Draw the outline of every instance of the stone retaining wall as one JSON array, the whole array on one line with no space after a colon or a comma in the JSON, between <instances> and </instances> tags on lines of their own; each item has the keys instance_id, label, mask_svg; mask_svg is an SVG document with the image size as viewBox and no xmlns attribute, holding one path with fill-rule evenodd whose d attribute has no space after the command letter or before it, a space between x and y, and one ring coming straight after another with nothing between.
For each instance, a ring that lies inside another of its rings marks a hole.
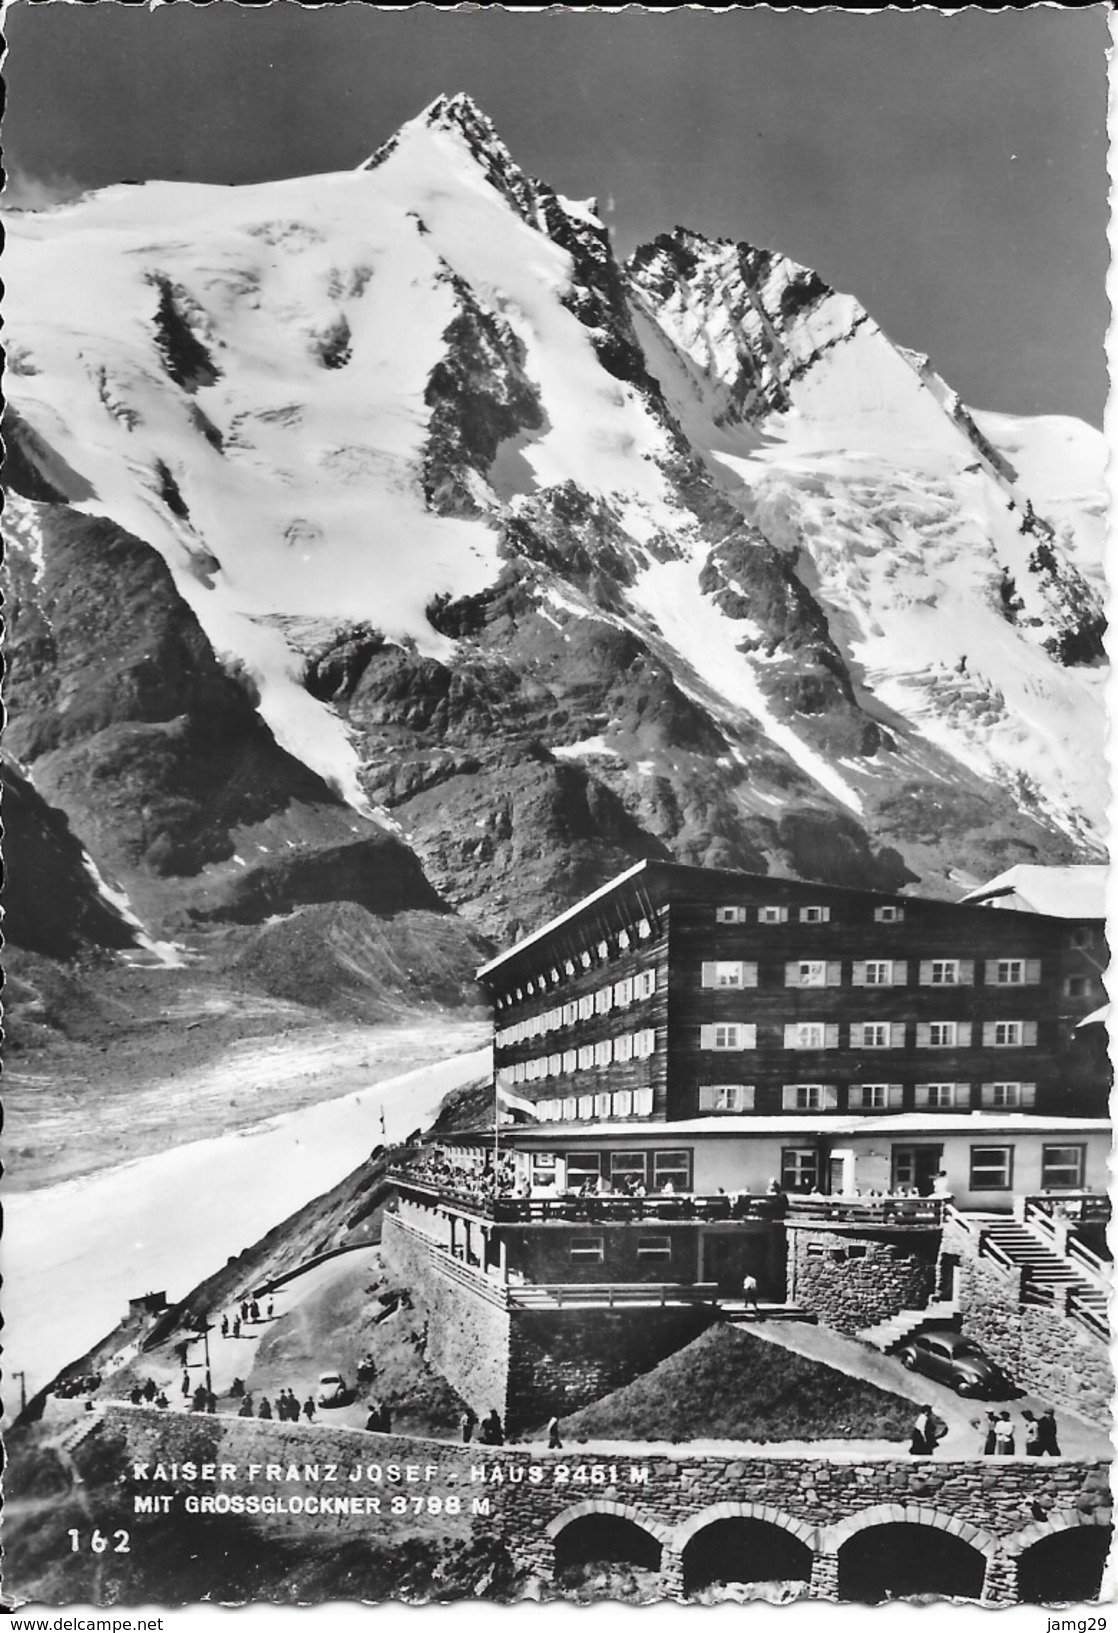
<instances>
[{"instance_id":1,"label":"stone retaining wall","mask_svg":"<svg viewBox=\"0 0 1118 1633\"><path fill-rule=\"evenodd\" d=\"M977 1258L974 1236L950 1219L944 1229L942 1251L958 1258L955 1287L964 1329L1022 1388L1058 1406L1065 1406L1099 1423L1109 1425L1115 1378L1107 1346L1073 1321L1051 1309L1019 1304L1021 1271L1004 1269L989 1258Z\"/></svg>"},{"instance_id":2,"label":"stone retaining wall","mask_svg":"<svg viewBox=\"0 0 1118 1633\"><path fill-rule=\"evenodd\" d=\"M787 1229L788 1301L812 1311L820 1321L838 1332L860 1332L906 1309L923 1308L933 1295L935 1280L935 1255L939 1239L933 1234L900 1239L796 1225Z\"/></svg>"}]
</instances>

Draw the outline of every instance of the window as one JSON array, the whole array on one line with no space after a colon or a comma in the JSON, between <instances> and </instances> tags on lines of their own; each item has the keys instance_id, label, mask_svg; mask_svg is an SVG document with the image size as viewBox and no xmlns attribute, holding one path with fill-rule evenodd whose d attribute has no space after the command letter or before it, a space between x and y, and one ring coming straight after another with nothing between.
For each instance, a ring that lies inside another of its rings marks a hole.
<instances>
[{"instance_id":1,"label":"window","mask_svg":"<svg viewBox=\"0 0 1118 1633\"><path fill-rule=\"evenodd\" d=\"M562 1053L556 1053L547 1056L547 1075L550 1076L560 1075L563 1069L562 1064Z\"/></svg>"},{"instance_id":2,"label":"window","mask_svg":"<svg viewBox=\"0 0 1118 1633\"><path fill-rule=\"evenodd\" d=\"M838 1046L838 1023L806 1022L795 1022L784 1025L784 1048L789 1049L814 1049L833 1048Z\"/></svg>"},{"instance_id":3,"label":"window","mask_svg":"<svg viewBox=\"0 0 1118 1633\"><path fill-rule=\"evenodd\" d=\"M578 1106L578 1101L576 1097L572 1096L563 1097L561 1104L562 1108L562 1119L566 1121L572 1121L577 1118Z\"/></svg>"},{"instance_id":4,"label":"window","mask_svg":"<svg viewBox=\"0 0 1118 1633\"><path fill-rule=\"evenodd\" d=\"M599 1093L594 1096L594 1114L596 1118L608 1118L611 1114L611 1095L607 1093Z\"/></svg>"},{"instance_id":5,"label":"window","mask_svg":"<svg viewBox=\"0 0 1118 1633\"><path fill-rule=\"evenodd\" d=\"M874 921L880 923L903 922L904 911L902 907L890 904L877 907L874 911Z\"/></svg>"},{"instance_id":6,"label":"window","mask_svg":"<svg viewBox=\"0 0 1118 1633\"><path fill-rule=\"evenodd\" d=\"M738 1112L754 1109L755 1099L755 1089L753 1085L699 1085L699 1111Z\"/></svg>"},{"instance_id":7,"label":"window","mask_svg":"<svg viewBox=\"0 0 1118 1633\"><path fill-rule=\"evenodd\" d=\"M974 961L957 959L935 959L921 962L919 968L920 985L943 986L974 985Z\"/></svg>"},{"instance_id":8,"label":"window","mask_svg":"<svg viewBox=\"0 0 1118 1633\"><path fill-rule=\"evenodd\" d=\"M1043 1189L1059 1189L1080 1190L1084 1188L1085 1161L1086 1146L1082 1145L1048 1145L1042 1147L1041 1184Z\"/></svg>"},{"instance_id":9,"label":"window","mask_svg":"<svg viewBox=\"0 0 1118 1633\"><path fill-rule=\"evenodd\" d=\"M577 1102L577 1115L580 1120L588 1120L594 1117L594 1095L579 1095Z\"/></svg>"},{"instance_id":10,"label":"window","mask_svg":"<svg viewBox=\"0 0 1118 1633\"><path fill-rule=\"evenodd\" d=\"M593 995L585 995L578 1000L578 1017L579 1021L586 1020L592 1018L594 1010L594 1000Z\"/></svg>"},{"instance_id":11,"label":"window","mask_svg":"<svg viewBox=\"0 0 1118 1633\"><path fill-rule=\"evenodd\" d=\"M630 1061L633 1057L633 1048L634 1040L631 1033L617 1037L614 1041L614 1058L616 1062L622 1063Z\"/></svg>"},{"instance_id":12,"label":"window","mask_svg":"<svg viewBox=\"0 0 1118 1633\"><path fill-rule=\"evenodd\" d=\"M737 989L757 984L757 964L747 964L741 961L713 961L702 963L702 987L707 988L728 988Z\"/></svg>"},{"instance_id":13,"label":"window","mask_svg":"<svg viewBox=\"0 0 1118 1633\"><path fill-rule=\"evenodd\" d=\"M785 985L792 987L812 987L837 986L841 984L841 964L837 962L828 962L816 960L793 960L785 965Z\"/></svg>"},{"instance_id":14,"label":"window","mask_svg":"<svg viewBox=\"0 0 1118 1633\"><path fill-rule=\"evenodd\" d=\"M927 1083L915 1085L915 1104L917 1108L949 1109L956 1105L957 1089L965 1086L948 1083Z\"/></svg>"},{"instance_id":15,"label":"window","mask_svg":"<svg viewBox=\"0 0 1118 1633\"><path fill-rule=\"evenodd\" d=\"M733 1051L756 1047L756 1026L752 1024L732 1023L719 1023L700 1027L700 1047L704 1049Z\"/></svg>"},{"instance_id":16,"label":"window","mask_svg":"<svg viewBox=\"0 0 1118 1633\"><path fill-rule=\"evenodd\" d=\"M655 1049L655 1030L647 1029L636 1034L634 1040L634 1054L636 1058L646 1058L652 1055Z\"/></svg>"},{"instance_id":17,"label":"window","mask_svg":"<svg viewBox=\"0 0 1118 1633\"><path fill-rule=\"evenodd\" d=\"M597 955L600 959L604 959L608 958L610 949L608 943L603 940L597 944Z\"/></svg>"},{"instance_id":18,"label":"window","mask_svg":"<svg viewBox=\"0 0 1118 1633\"><path fill-rule=\"evenodd\" d=\"M899 1084L890 1084L879 1083L851 1085L848 1094L849 1109L868 1110L898 1109L903 1103L903 1086Z\"/></svg>"},{"instance_id":19,"label":"window","mask_svg":"<svg viewBox=\"0 0 1118 1633\"><path fill-rule=\"evenodd\" d=\"M907 962L890 960L874 959L865 961L854 961L852 968L852 984L856 986L904 986L907 982Z\"/></svg>"},{"instance_id":20,"label":"window","mask_svg":"<svg viewBox=\"0 0 1118 1633\"><path fill-rule=\"evenodd\" d=\"M1012 1184L1013 1150L1012 1146L972 1146L970 1156L970 1189L976 1192L1009 1190Z\"/></svg>"},{"instance_id":21,"label":"window","mask_svg":"<svg viewBox=\"0 0 1118 1633\"><path fill-rule=\"evenodd\" d=\"M642 1151L628 1152L611 1152L609 1159L611 1180L615 1185L623 1181L638 1181L642 1184L646 1184L646 1154Z\"/></svg>"},{"instance_id":22,"label":"window","mask_svg":"<svg viewBox=\"0 0 1118 1633\"><path fill-rule=\"evenodd\" d=\"M737 906L721 906L716 908L715 915L716 922L722 924L738 924L746 921L746 908Z\"/></svg>"},{"instance_id":23,"label":"window","mask_svg":"<svg viewBox=\"0 0 1118 1633\"><path fill-rule=\"evenodd\" d=\"M600 1040L594 1047L594 1065L600 1067L608 1066L611 1062L613 1053L612 1039Z\"/></svg>"},{"instance_id":24,"label":"window","mask_svg":"<svg viewBox=\"0 0 1118 1633\"><path fill-rule=\"evenodd\" d=\"M571 1261L602 1263L604 1259L604 1241L602 1237L581 1236L572 1238L569 1245L569 1256Z\"/></svg>"},{"instance_id":25,"label":"window","mask_svg":"<svg viewBox=\"0 0 1118 1633\"><path fill-rule=\"evenodd\" d=\"M807 1083L783 1085L782 1098L783 1109L801 1111L829 1110L837 1107L837 1087L833 1085Z\"/></svg>"},{"instance_id":26,"label":"window","mask_svg":"<svg viewBox=\"0 0 1118 1633\"><path fill-rule=\"evenodd\" d=\"M828 906L811 905L799 908L799 921L805 923L823 923L830 921L830 910Z\"/></svg>"},{"instance_id":27,"label":"window","mask_svg":"<svg viewBox=\"0 0 1118 1633\"><path fill-rule=\"evenodd\" d=\"M613 1098L613 1116L627 1117L633 1114L633 1093L629 1090L614 1091Z\"/></svg>"},{"instance_id":28,"label":"window","mask_svg":"<svg viewBox=\"0 0 1118 1633\"><path fill-rule=\"evenodd\" d=\"M1094 990L1094 982L1092 977L1083 975L1069 976L1064 982L1064 992L1068 997L1083 998L1091 996Z\"/></svg>"},{"instance_id":29,"label":"window","mask_svg":"<svg viewBox=\"0 0 1118 1633\"><path fill-rule=\"evenodd\" d=\"M653 1151L653 1188L661 1192L669 1182L677 1192L689 1192L691 1188L690 1154L687 1150Z\"/></svg>"},{"instance_id":30,"label":"window","mask_svg":"<svg viewBox=\"0 0 1118 1633\"><path fill-rule=\"evenodd\" d=\"M781 1158L781 1184L787 1192L802 1192L816 1189L818 1182L818 1154L814 1148L807 1147L783 1148Z\"/></svg>"},{"instance_id":31,"label":"window","mask_svg":"<svg viewBox=\"0 0 1118 1633\"><path fill-rule=\"evenodd\" d=\"M983 1107L995 1109L1018 1109L1034 1106L1036 1085L1032 1083L1014 1082L982 1083L981 1090L981 1103Z\"/></svg>"},{"instance_id":32,"label":"window","mask_svg":"<svg viewBox=\"0 0 1118 1633\"><path fill-rule=\"evenodd\" d=\"M654 969L642 972L634 978L634 997L640 999L646 998L652 995L656 988L656 973Z\"/></svg>"},{"instance_id":33,"label":"window","mask_svg":"<svg viewBox=\"0 0 1118 1633\"><path fill-rule=\"evenodd\" d=\"M671 1260L671 1241L670 1236L657 1236L637 1237L636 1255L638 1259L650 1259L664 1261Z\"/></svg>"},{"instance_id":34,"label":"window","mask_svg":"<svg viewBox=\"0 0 1118 1633\"><path fill-rule=\"evenodd\" d=\"M595 1013L599 1015L608 1013L612 1006L612 994L613 990L611 984L599 989L595 996Z\"/></svg>"},{"instance_id":35,"label":"window","mask_svg":"<svg viewBox=\"0 0 1118 1633\"><path fill-rule=\"evenodd\" d=\"M781 924L787 922L788 916L788 908L780 906L762 906L759 910L758 918L761 924Z\"/></svg>"},{"instance_id":36,"label":"window","mask_svg":"<svg viewBox=\"0 0 1118 1633\"><path fill-rule=\"evenodd\" d=\"M1024 961L1019 959L1007 959L994 962L987 969L993 973L990 977L995 985L1011 985L1024 984L1025 976Z\"/></svg>"},{"instance_id":37,"label":"window","mask_svg":"<svg viewBox=\"0 0 1118 1633\"><path fill-rule=\"evenodd\" d=\"M972 1022L918 1022L916 1028L916 1043L918 1048L931 1048L969 1047L972 1040Z\"/></svg>"},{"instance_id":38,"label":"window","mask_svg":"<svg viewBox=\"0 0 1118 1633\"><path fill-rule=\"evenodd\" d=\"M587 1070L591 1069L594 1063L594 1045L584 1045L578 1049L578 1070Z\"/></svg>"},{"instance_id":39,"label":"window","mask_svg":"<svg viewBox=\"0 0 1118 1633\"><path fill-rule=\"evenodd\" d=\"M983 1027L983 1042L986 1046L997 1047L1010 1047L1035 1046L1037 1041L1036 1022L1006 1021L986 1022Z\"/></svg>"},{"instance_id":40,"label":"window","mask_svg":"<svg viewBox=\"0 0 1118 1633\"><path fill-rule=\"evenodd\" d=\"M577 1068L577 1050L565 1050L562 1056L562 1069L564 1073L574 1072Z\"/></svg>"},{"instance_id":41,"label":"window","mask_svg":"<svg viewBox=\"0 0 1118 1633\"><path fill-rule=\"evenodd\" d=\"M613 995L615 1007L624 1008L628 1007L632 1001L633 989L633 983L631 978L626 978L614 984Z\"/></svg>"},{"instance_id":42,"label":"window","mask_svg":"<svg viewBox=\"0 0 1118 1633\"><path fill-rule=\"evenodd\" d=\"M1076 926L1070 933L1070 944L1073 948L1082 949L1089 948L1094 945L1094 934L1091 928L1084 926Z\"/></svg>"},{"instance_id":43,"label":"window","mask_svg":"<svg viewBox=\"0 0 1118 1633\"><path fill-rule=\"evenodd\" d=\"M851 1045L866 1048L888 1048L891 1044L891 1024L886 1022L853 1023L851 1030Z\"/></svg>"},{"instance_id":44,"label":"window","mask_svg":"<svg viewBox=\"0 0 1118 1633\"><path fill-rule=\"evenodd\" d=\"M637 934L639 939L647 939L651 937L652 931L652 927L650 921L646 918L641 918L637 924Z\"/></svg>"},{"instance_id":45,"label":"window","mask_svg":"<svg viewBox=\"0 0 1118 1633\"><path fill-rule=\"evenodd\" d=\"M592 956L589 950L584 950L580 956L580 963L584 969L590 969L592 961Z\"/></svg>"},{"instance_id":46,"label":"window","mask_svg":"<svg viewBox=\"0 0 1118 1633\"><path fill-rule=\"evenodd\" d=\"M600 1177L602 1162L601 1154L597 1152L568 1152L566 1160L568 1185L573 1189L577 1189L588 1181L595 1181Z\"/></svg>"}]
</instances>

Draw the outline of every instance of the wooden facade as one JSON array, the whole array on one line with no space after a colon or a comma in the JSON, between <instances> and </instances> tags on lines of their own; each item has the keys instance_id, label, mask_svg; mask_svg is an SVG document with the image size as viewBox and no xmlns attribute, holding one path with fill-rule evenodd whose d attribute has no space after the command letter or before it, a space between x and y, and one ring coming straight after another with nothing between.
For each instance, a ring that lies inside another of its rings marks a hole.
<instances>
[{"instance_id":1,"label":"wooden facade","mask_svg":"<svg viewBox=\"0 0 1118 1633\"><path fill-rule=\"evenodd\" d=\"M806 1125L831 1115L1018 1110L1046 1116L1105 1116L1109 1089L1105 1051L1079 1022L1098 1006L1106 954L1102 920L1080 921L649 861L638 865L479 971L494 1000L498 1083L554 1122L678 1120L724 1114L802 1115Z\"/></svg>"}]
</instances>

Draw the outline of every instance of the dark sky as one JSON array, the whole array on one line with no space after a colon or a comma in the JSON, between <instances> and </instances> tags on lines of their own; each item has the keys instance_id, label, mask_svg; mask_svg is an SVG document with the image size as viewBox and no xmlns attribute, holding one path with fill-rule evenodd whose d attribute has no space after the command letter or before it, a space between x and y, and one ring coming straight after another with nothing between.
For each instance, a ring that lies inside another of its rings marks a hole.
<instances>
[{"instance_id":1,"label":"dark sky","mask_svg":"<svg viewBox=\"0 0 1118 1633\"><path fill-rule=\"evenodd\" d=\"M6 156L17 202L127 177L249 181L351 167L441 91L467 90L489 114L519 165L572 197L598 196L621 252L675 224L778 248L859 297L896 341L930 353L934 364L974 407L1077 414L1100 424L1105 390L1106 260L1106 9L1039 6L1024 12L818 12L641 13L383 11L353 3L322 11L281 2L255 10L223 0L205 7L17 2L8 13Z\"/></svg>"}]
</instances>

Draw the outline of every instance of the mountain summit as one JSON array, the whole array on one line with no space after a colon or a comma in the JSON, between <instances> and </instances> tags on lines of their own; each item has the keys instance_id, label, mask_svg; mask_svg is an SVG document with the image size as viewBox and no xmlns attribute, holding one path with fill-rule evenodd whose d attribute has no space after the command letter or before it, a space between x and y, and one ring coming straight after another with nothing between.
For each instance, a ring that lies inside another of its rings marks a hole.
<instances>
[{"instance_id":1,"label":"mountain summit","mask_svg":"<svg viewBox=\"0 0 1118 1633\"><path fill-rule=\"evenodd\" d=\"M215 918L254 923L319 902L360 899L370 911L454 908L497 938L538 922L641 855L948 896L1012 863L1100 856L1105 801L1101 572L1103 439L1078 421L985 415L966 408L925 358L893 344L856 300L774 251L673 230L619 264L592 203L573 201L523 174L475 103L441 96L354 171L251 186L123 185L8 223L8 462L13 620L10 751L105 875L125 891L154 935Z\"/></svg>"}]
</instances>

